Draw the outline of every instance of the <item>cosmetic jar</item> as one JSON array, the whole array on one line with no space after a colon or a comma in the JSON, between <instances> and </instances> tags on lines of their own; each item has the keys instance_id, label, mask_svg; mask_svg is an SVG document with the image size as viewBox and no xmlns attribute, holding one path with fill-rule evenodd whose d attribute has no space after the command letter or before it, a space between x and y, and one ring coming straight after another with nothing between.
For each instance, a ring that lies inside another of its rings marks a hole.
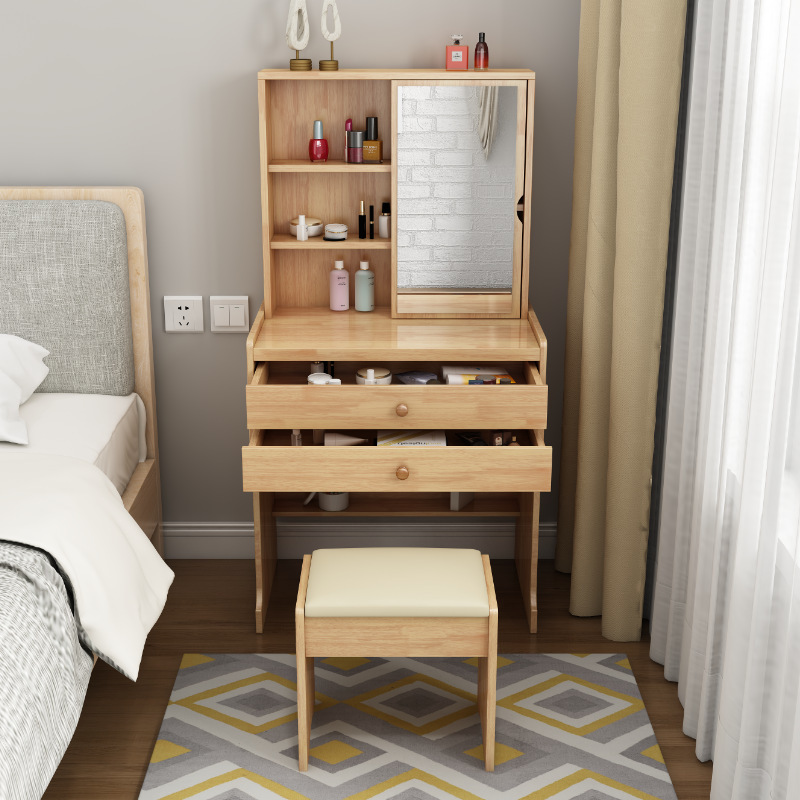
<instances>
[{"instance_id":1,"label":"cosmetic jar","mask_svg":"<svg viewBox=\"0 0 800 800\"><path fill-rule=\"evenodd\" d=\"M349 505L349 493L345 492L320 492L317 494L320 509L326 511L342 511L347 509Z\"/></svg>"},{"instance_id":2,"label":"cosmetic jar","mask_svg":"<svg viewBox=\"0 0 800 800\"><path fill-rule=\"evenodd\" d=\"M314 237L322 235L324 227L321 219L306 216L306 221L308 237ZM296 236L297 226L299 222L299 218L295 218L289 221L289 228L291 236Z\"/></svg>"},{"instance_id":3,"label":"cosmetic jar","mask_svg":"<svg viewBox=\"0 0 800 800\"><path fill-rule=\"evenodd\" d=\"M375 384L380 385L389 385L392 381L392 374L390 370L384 367L379 367L371 368L365 367L358 370L356 374L356 383L363 386L366 382L368 369L373 369Z\"/></svg>"},{"instance_id":4,"label":"cosmetic jar","mask_svg":"<svg viewBox=\"0 0 800 800\"><path fill-rule=\"evenodd\" d=\"M347 225L339 223L332 223L325 225L325 239L332 240L346 240L348 231Z\"/></svg>"},{"instance_id":5,"label":"cosmetic jar","mask_svg":"<svg viewBox=\"0 0 800 800\"><path fill-rule=\"evenodd\" d=\"M363 163L363 153L364 131L351 131L347 133L348 155L348 161L351 163Z\"/></svg>"}]
</instances>

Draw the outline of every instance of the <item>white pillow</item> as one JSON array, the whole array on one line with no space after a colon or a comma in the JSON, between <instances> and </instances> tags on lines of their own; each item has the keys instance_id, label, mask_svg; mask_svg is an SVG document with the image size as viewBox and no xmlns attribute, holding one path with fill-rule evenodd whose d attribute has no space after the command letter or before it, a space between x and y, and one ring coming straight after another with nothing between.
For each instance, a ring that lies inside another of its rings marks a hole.
<instances>
[{"instance_id":1,"label":"white pillow","mask_svg":"<svg viewBox=\"0 0 800 800\"><path fill-rule=\"evenodd\" d=\"M0 334L0 369L19 386L21 394L20 404L25 403L42 382L49 372L49 367L43 363L43 359L49 355L49 351L39 345L10 334Z\"/></svg>"},{"instance_id":2,"label":"white pillow","mask_svg":"<svg viewBox=\"0 0 800 800\"><path fill-rule=\"evenodd\" d=\"M0 370L0 441L4 441L19 444L28 444L28 437L26 425L19 414L21 391L17 383Z\"/></svg>"}]
</instances>

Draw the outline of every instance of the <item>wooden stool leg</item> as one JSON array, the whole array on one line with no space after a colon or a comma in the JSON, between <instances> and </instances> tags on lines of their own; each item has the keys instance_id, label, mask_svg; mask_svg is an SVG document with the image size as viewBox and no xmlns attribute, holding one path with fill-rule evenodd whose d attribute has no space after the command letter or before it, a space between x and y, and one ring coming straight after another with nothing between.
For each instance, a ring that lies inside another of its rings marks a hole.
<instances>
[{"instance_id":1,"label":"wooden stool leg","mask_svg":"<svg viewBox=\"0 0 800 800\"><path fill-rule=\"evenodd\" d=\"M483 737L485 764L486 771L494 771L495 745L496 695L496 683L497 661L496 652L485 658L479 658L479 669L478 698Z\"/></svg>"},{"instance_id":2,"label":"wooden stool leg","mask_svg":"<svg viewBox=\"0 0 800 800\"><path fill-rule=\"evenodd\" d=\"M479 659L479 669L478 692L484 744L485 767L486 771L494 771L495 751L496 695L498 614L497 605L488 555L482 555L490 610L488 621L488 629L487 656Z\"/></svg>"},{"instance_id":3,"label":"wooden stool leg","mask_svg":"<svg viewBox=\"0 0 800 800\"><path fill-rule=\"evenodd\" d=\"M296 633L297 712L298 728L298 762L300 771L307 771L310 740L310 732L315 700L314 659L306 656L304 625L305 616L304 611L311 557L307 554L304 559L295 613Z\"/></svg>"},{"instance_id":4,"label":"wooden stool leg","mask_svg":"<svg viewBox=\"0 0 800 800\"><path fill-rule=\"evenodd\" d=\"M297 661L297 710L298 732L298 759L300 771L306 771L308 767L308 755L310 740L310 716L308 712L308 706L309 696L313 697L313 688L309 693L307 659L298 654ZM312 675L313 673L313 658L312 660Z\"/></svg>"}]
</instances>

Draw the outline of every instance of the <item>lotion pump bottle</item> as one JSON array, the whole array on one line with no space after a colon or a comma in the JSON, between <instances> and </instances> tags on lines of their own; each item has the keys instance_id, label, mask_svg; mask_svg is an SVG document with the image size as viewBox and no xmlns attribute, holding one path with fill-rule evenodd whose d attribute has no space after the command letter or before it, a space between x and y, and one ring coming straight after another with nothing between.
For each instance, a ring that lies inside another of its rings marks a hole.
<instances>
[{"instance_id":1,"label":"lotion pump bottle","mask_svg":"<svg viewBox=\"0 0 800 800\"><path fill-rule=\"evenodd\" d=\"M370 312L374 310L374 272L369 269L369 263L361 260L359 269L355 276L355 311Z\"/></svg>"},{"instance_id":2,"label":"lotion pump bottle","mask_svg":"<svg viewBox=\"0 0 800 800\"><path fill-rule=\"evenodd\" d=\"M296 229L296 235L297 241L308 241L308 227L306 223L305 215L302 214L298 216L298 223Z\"/></svg>"},{"instance_id":3,"label":"lotion pump bottle","mask_svg":"<svg viewBox=\"0 0 800 800\"><path fill-rule=\"evenodd\" d=\"M349 274L344 268L344 262L340 260L336 260L334 269L330 273L330 309L334 311L347 311L349 308Z\"/></svg>"}]
</instances>

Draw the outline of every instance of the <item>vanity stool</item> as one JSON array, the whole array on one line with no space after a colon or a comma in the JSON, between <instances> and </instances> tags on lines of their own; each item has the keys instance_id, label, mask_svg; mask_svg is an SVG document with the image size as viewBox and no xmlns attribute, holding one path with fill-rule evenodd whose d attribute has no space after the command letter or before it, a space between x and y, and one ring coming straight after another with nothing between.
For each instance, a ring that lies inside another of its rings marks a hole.
<instances>
[{"instance_id":1,"label":"vanity stool","mask_svg":"<svg viewBox=\"0 0 800 800\"><path fill-rule=\"evenodd\" d=\"M307 771L311 724L315 701L314 678L314 657L478 657L478 702L483 736L486 771L494 770L498 614L489 559L476 550L437 548L347 548L318 550L304 557L295 614L296 634L299 770Z\"/></svg>"}]
</instances>

